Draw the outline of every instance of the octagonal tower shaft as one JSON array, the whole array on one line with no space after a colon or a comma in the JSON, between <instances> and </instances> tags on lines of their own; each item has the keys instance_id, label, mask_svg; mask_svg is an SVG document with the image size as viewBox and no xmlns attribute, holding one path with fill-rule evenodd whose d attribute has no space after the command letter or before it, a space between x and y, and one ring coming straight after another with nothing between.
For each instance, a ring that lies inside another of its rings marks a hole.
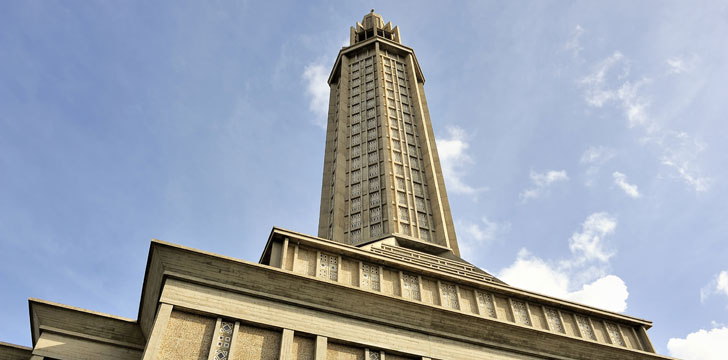
<instances>
[{"instance_id":1,"label":"octagonal tower shaft","mask_svg":"<svg viewBox=\"0 0 728 360\"><path fill-rule=\"evenodd\" d=\"M430 246L435 252L448 250L460 256L424 91L424 79L413 50L400 44L399 28L393 28L372 11L362 22L351 28L351 44L340 51L329 80L330 94L318 236L351 245L364 245L382 239L393 237L415 245Z\"/></svg>"}]
</instances>

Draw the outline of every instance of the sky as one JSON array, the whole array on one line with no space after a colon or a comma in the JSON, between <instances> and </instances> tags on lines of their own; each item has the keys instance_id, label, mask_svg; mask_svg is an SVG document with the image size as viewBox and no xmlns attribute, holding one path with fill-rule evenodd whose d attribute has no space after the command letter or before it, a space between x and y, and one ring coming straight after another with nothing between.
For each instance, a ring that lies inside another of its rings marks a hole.
<instances>
[{"instance_id":1,"label":"sky","mask_svg":"<svg viewBox=\"0 0 728 360\"><path fill-rule=\"evenodd\" d=\"M649 334L658 353L688 359L718 359L728 352L728 100L728 3L717 1L416 1L309 1L305 2L187 1L0 1L0 319L0 341L30 346L28 296L132 318L136 318L149 243L153 238L257 262L273 225L313 235L317 232L328 92L326 79L339 49L348 43L349 28L372 8L401 29L403 43L414 49L426 79L425 89L463 257L514 286L577 301L653 321Z\"/></svg>"}]
</instances>

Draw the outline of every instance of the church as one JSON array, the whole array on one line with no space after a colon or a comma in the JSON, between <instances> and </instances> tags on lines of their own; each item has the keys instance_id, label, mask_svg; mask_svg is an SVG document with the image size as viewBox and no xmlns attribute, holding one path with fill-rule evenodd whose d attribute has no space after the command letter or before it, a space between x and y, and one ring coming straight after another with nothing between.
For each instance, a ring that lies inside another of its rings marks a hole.
<instances>
[{"instance_id":1,"label":"church","mask_svg":"<svg viewBox=\"0 0 728 360\"><path fill-rule=\"evenodd\" d=\"M28 300L32 348L0 343L0 359L227 360L279 359L286 360L332 360L587 359L669 359L655 353L647 332L652 322L512 287L461 258L424 90L425 78L413 50L403 44L399 29L372 11L350 29L350 44L340 50L328 80L330 91L318 233L314 236L274 227L265 244L258 264L156 240L150 243L137 319L128 319L33 298Z\"/></svg>"}]
</instances>

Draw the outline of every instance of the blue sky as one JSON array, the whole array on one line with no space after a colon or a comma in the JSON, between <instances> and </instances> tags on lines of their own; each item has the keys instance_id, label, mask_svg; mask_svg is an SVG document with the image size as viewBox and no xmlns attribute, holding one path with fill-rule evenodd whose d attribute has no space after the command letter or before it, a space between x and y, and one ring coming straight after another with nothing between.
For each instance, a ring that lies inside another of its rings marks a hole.
<instances>
[{"instance_id":1,"label":"blue sky","mask_svg":"<svg viewBox=\"0 0 728 360\"><path fill-rule=\"evenodd\" d=\"M718 1L402 2L106 2L8 1L0 3L0 288L0 341L30 345L27 297L35 297L132 318L136 316L149 240L156 238L256 262L273 225L315 235L323 157L327 75L340 47L348 40L348 29L373 7L401 30L404 43L414 48L427 80L425 86L463 257L514 285L600 306L654 321L650 336L659 353L695 359L718 358L728 343L728 170L728 103L725 99L728 80L728 5Z\"/></svg>"}]
</instances>

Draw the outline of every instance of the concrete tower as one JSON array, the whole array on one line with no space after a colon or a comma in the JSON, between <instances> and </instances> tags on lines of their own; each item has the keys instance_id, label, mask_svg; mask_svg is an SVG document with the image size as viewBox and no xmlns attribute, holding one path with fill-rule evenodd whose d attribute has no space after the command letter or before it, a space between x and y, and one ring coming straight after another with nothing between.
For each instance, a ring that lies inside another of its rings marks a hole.
<instances>
[{"instance_id":1,"label":"concrete tower","mask_svg":"<svg viewBox=\"0 0 728 360\"><path fill-rule=\"evenodd\" d=\"M399 29L383 21L382 17L372 11L350 29L350 45L340 51L328 81L330 86L330 96L318 236L339 242L359 246L387 239L400 245L439 255L460 255L424 91L425 80L413 50L402 44Z\"/></svg>"}]
</instances>

